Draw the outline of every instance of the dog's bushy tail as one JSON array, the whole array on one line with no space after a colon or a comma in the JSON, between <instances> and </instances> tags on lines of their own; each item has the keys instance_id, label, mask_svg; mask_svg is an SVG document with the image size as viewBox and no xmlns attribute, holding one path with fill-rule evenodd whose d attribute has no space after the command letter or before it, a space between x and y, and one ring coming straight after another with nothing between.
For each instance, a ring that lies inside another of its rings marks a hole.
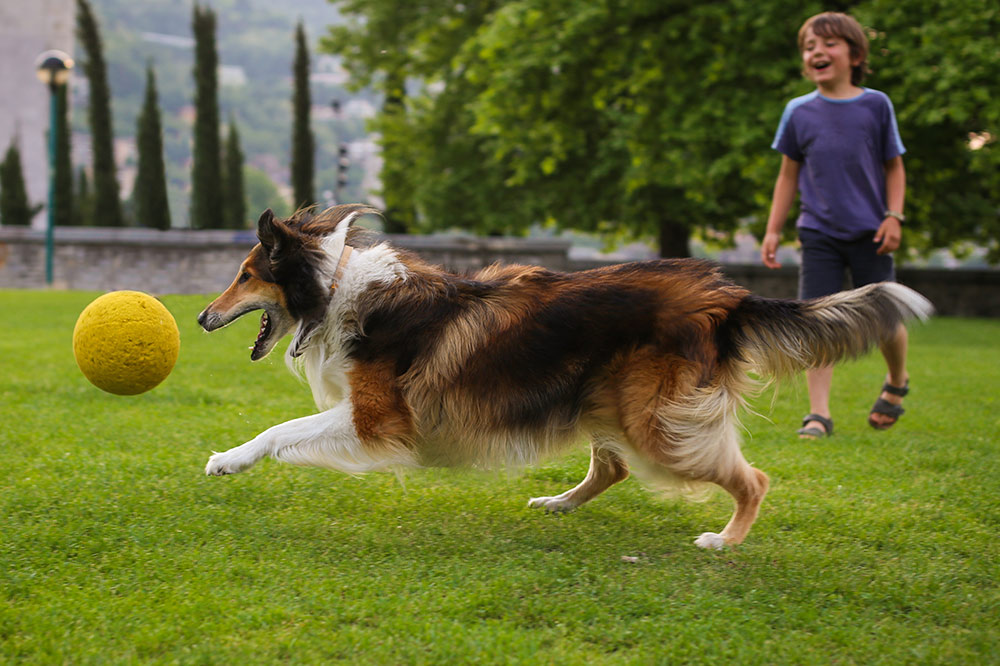
<instances>
[{"instance_id":1,"label":"dog's bushy tail","mask_svg":"<svg viewBox=\"0 0 1000 666\"><path fill-rule=\"evenodd\" d=\"M917 292L897 283L883 282L815 299L801 301L772 299L749 295L734 309L720 331L720 348L726 356L748 365L750 369L763 376L780 378L808 368L827 366L842 360L859 356L892 336L899 324L913 318L926 319L933 313L933 305Z\"/></svg>"}]
</instances>

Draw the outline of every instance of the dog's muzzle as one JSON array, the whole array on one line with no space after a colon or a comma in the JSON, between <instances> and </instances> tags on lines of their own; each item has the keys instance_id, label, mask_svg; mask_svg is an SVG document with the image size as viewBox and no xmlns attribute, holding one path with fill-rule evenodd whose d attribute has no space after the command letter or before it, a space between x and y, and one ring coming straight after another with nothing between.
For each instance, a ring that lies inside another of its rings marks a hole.
<instances>
[{"instance_id":1,"label":"dog's muzzle","mask_svg":"<svg viewBox=\"0 0 1000 666\"><path fill-rule=\"evenodd\" d=\"M206 331L211 331L215 330L223 325L222 318L216 313L210 313L207 309L198 315L197 320L199 325Z\"/></svg>"}]
</instances>

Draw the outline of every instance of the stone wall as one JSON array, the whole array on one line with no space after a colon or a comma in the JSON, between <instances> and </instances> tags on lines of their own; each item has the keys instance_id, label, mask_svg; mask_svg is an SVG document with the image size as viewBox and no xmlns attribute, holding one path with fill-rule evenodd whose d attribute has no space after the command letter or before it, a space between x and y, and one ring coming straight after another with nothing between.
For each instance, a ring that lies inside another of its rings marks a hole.
<instances>
[{"instance_id":1,"label":"stone wall","mask_svg":"<svg viewBox=\"0 0 1000 666\"><path fill-rule=\"evenodd\" d=\"M232 280L240 264L257 240L253 231L191 230L159 230L136 228L86 228L60 227L55 230L54 287L61 289L107 291L119 289L135 289L155 294L220 293ZM565 241L498 238L386 236L393 244L416 252L428 261L458 272L474 270L495 262L536 264L563 271L572 269L568 257L569 243ZM41 288L45 286L45 236L43 231L16 227L0 227L0 288Z\"/></svg>"},{"instance_id":2,"label":"stone wall","mask_svg":"<svg viewBox=\"0 0 1000 666\"><path fill-rule=\"evenodd\" d=\"M54 284L55 288L100 291L134 289L155 294L178 293L219 293L231 282L240 263L257 240L253 232L87 228L58 228L55 235ZM389 242L420 254L425 260L458 272L471 271L495 262L541 265L557 271L582 270L613 262L574 261L569 258L569 242L558 240L421 236L387 236ZM985 317L1000 317L1000 270L899 269L898 280L929 297L942 315ZM45 247L43 231L0 226L0 288L43 288ZM788 266L772 271L760 265L725 265L723 270L735 281L764 296L794 298L797 288L797 268Z\"/></svg>"},{"instance_id":3,"label":"stone wall","mask_svg":"<svg viewBox=\"0 0 1000 666\"><path fill-rule=\"evenodd\" d=\"M910 268L897 268L897 280L922 294L933 303L938 315L970 317L1000 317L1000 271L993 270L942 269ZM798 271L796 267L786 267L773 271L761 265L725 265L724 270L733 280L762 295L785 298L793 298L797 295Z\"/></svg>"}]
</instances>

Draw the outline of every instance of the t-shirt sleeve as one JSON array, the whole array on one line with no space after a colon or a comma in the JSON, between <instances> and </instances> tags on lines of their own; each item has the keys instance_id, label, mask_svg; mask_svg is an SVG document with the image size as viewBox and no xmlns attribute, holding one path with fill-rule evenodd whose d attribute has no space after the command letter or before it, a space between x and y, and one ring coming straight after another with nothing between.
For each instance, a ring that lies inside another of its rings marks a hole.
<instances>
[{"instance_id":1,"label":"t-shirt sleeve","mask_svg":"<svg viewBox=\"0 0 1000 666\"><path fill-rule=\"evenodd\" d=\"M803 156L796 137L793 118L793 106L790 102L784 109L773 143L771 147L789 158L798 162L803 162Z\"/></svg>"},{"instance_id":2,"label":"t-shirt sleeve","mask_svg":"<svg viewBox=\"0 0 1000 666\"><path fill-rule=\"evenodd\" d=\"M888 96L884 96L885 102L883 112L882 132L883 162L888 161L907 152L900 138L900 136L893 105Z\"/></svg>"}]
</instances>

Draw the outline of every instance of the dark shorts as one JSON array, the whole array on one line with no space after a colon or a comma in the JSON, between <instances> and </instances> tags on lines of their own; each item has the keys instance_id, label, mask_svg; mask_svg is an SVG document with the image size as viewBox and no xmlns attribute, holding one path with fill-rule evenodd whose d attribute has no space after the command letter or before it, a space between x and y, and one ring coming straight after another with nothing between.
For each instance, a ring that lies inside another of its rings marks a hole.
<instances>
[{"instance_id":1,"label":"dark shorts","mask_svg":"<svg viewBox=\"0 0 1000 666\"><path fill-rule=\"evenodd\" d=\"M878 243L873 242L874 232L852 241L843 241L812 229L800 228L798 232L801 245L801 263L799 279L799 298L803 299L821 297L841 291L845 285L845 269L850 270L851 282L855 288L876 282L895 281L894 265L891 254L877 255Z\"/></svg>"}]
</instances>

